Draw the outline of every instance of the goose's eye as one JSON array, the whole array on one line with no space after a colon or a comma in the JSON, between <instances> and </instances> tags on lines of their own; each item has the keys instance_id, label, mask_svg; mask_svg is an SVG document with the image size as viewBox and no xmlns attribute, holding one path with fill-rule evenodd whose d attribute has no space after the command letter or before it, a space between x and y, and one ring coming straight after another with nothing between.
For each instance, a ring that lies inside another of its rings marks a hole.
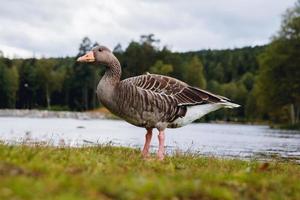
<instances>
[{"instance_id":1,"label":"goose's eye","mask_svg":"<svg viewBox=\"0 0 300 200\"><path fill-rule=\"evenodd\" d=\"M99 52L102 52L102 49L99 49Z\"/></svg>"}]
</instances>

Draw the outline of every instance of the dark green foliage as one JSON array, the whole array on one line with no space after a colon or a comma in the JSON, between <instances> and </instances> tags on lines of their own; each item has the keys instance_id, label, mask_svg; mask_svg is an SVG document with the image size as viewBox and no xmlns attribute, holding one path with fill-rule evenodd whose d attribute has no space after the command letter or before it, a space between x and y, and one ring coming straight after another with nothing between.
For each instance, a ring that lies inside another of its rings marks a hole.
<instances>
[{"instance_id":1,"label":"dark green foliage","mask_svg":"<svg viewBox=\"0 0 300 200\"><path fill-rule=\"evenodd\" d=\"M149 71L154 74L170 75L173 71L173 66L170 64L166 64L164 63L160 60L158 60L154 65L150 67Z\"/></svg>"},{"instance_id":2,"label":"dark green foliage","mask_svg":"<svg viewBox=\"0 0 300 200\"><path fill-rule=\"evenodd\" d=\"M16 67L14 66L10 60L4 58L0 58L0 104L0 108L4 108L6 107L10 108L14 108L16 103L17 93L19 87L18 86L19 77L18 74Z\"/></svg>"},{"instance_id":3,"label":"dark green foliage","mask_svg":"<svg viewBox=\"0 0 300 200\"><path fill-rule=\"evenodd\" d=\"M184 80L186 80L190 85L198 87L204 89L206 88L206 81L203 70L203 66L200 60L197 56L193 56L189 62L188 61L184 67L185 71L184 72Z\"/></svg>"},{"instance_id":4,"label":"dark green foliage","mask_svg":"<svg viewBox=\"0 0 300 200\"><path fill-rule=\"evenodd\" d=\"M36 67L37 79L37 83L39 87L39 89L44 95L46 103L48 109L51 109L51 96L53 92L57 91L61 91L64 79L65 79L65 72L66 71L61 68L57 67L57 60L53 59L39 59L41 60L37 60Z\"/></svg>"},{"instance_id":5,"label":"dark green foliage","mask_svg":"<svg viewBox=\"0 0 300 200\"><path fill-rule=\"evenodd\" d=\"M74 62L72 69L73 69L73 75L71 79L71 84L70 93L71 99L69 99L70 105L69 105L71 109L82 110L87 110L93 108L95 108L96 104L96 96L95 92L98 78L97 75L98 70L97 70L96 66L86 63L82 63ZM85 37L80 45L79 50L77 57L84 55L87 52L93 47L92 43L89 38Z\"/></svg>"},{"instance_id":6,"label":"dark green foliage","mask_svg":"<svg viewBox=\"0 0 300 200\"><path fill-rule=\"evenodd\" d=\"M266 50L260 57L260 66L258 78L255 87L255 92L259 108L261 113L270 116L274 121L281 122L285 122L290 121L291 125L299 122L300 114L300 1L298 0L294 8L288 10L284 16L280 32L274 37L271 43Z\"/></svg>"},{"instance_id":7,"label":"dark green foliage","mask_svg":"<svg viewBox=\"0 0 300 200\"><path fill-rule=\"evenodd\" d=\"M18 70L19 72L19 90L18 95L17 108L32 108L37 107L40 102L42 101L37 94L39 85L38 86L36 67L36 59L32 58L33 59L26 59L19 62Z\"/></svg>"}]
</instances>

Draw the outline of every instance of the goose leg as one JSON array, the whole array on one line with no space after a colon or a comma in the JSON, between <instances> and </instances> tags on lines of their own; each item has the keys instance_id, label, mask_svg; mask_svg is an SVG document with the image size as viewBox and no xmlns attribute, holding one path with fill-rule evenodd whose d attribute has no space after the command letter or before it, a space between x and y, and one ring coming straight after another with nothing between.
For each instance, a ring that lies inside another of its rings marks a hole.
<instances>
[{"instance_id":1,"label":"goose leg","mask_svg":"<svg viewBox=\"0 0 300 200\"><path fill-rule=\"evenodd\" d=\"M164 150L165 136L164 131L160 131L159 129L158 141L159 139L159 148L157 154L157 156L159 160L163 160L164 158L165 148Z\"/></svg>"},{"instance_id":2,"label":"goose leg","mask_svg":"<svg viewBox=\"0 0 300 200\"><path fill-rule=\"evenodd\" d=\"M149 152L150 146L152 135L152 130L154 129L150 128L146 130L148 131L147 132L145 136L145 142L142 152L143 157L146 158L149 156Z\"/></svg>"}]
</instances>

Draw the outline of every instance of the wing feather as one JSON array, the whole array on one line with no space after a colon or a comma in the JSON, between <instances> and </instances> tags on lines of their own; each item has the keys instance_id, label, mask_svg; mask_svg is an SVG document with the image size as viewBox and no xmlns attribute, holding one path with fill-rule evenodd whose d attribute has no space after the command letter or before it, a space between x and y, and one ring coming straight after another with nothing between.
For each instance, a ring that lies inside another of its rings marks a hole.
<instances>
[{"instance_id":1,"label":"wing feather","mask_svg":"<svg viewBox=\"0 0 300 200\"><path fill-rule=\"evenodd\" d=\"M190 86L187 84L177 79L165 76L153 74L146 74L144 75L138 76L130 78L123 80L123 81L131 84L136 87L149 92L168 96L175 100L178 106L187 106L203 104L212 103L220 103L230 101L228 98L222 96L216 95L202 89Z\"/></svg>"}]
</instances>

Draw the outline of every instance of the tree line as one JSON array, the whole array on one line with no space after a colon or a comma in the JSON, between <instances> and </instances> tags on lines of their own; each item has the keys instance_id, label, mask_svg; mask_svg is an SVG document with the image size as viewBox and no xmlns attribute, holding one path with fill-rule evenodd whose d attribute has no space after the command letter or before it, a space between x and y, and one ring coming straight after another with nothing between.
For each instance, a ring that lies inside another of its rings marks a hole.
<instances>
[{"instance_id":1,"label":"tree line","mask_svg":"<svg viewBox=\"0 0 300 200\"><path fill-rule=\"evenodd\" d=\"M298 0L294 7L288 10L283 17L281 28L268 45L221 50L205 50L181 53L172 51L165 46L161 47L159 39L156 39L154 34L142 35L138 41L131 41L124 50L119 43L112 49L122 66L122 78L125 78L142 74L146 72L168 75L184 81L190 84L227 97L243 107L233 110L221 110L207 116L204 120L231 120L246 121L269 120L276 122L284 122L299 123L300 101L300 19L300 0ZM95 91L98 83L104 72L104 67L83 63L77 63L76 58L84 54L98 44L85 37L80 44L78 53L76 57L53 58L8 59L0 55L0 108L38 109L77 110L81 111L94 109L100 106L96 97Z\"/></svg>"}]
</instances>

